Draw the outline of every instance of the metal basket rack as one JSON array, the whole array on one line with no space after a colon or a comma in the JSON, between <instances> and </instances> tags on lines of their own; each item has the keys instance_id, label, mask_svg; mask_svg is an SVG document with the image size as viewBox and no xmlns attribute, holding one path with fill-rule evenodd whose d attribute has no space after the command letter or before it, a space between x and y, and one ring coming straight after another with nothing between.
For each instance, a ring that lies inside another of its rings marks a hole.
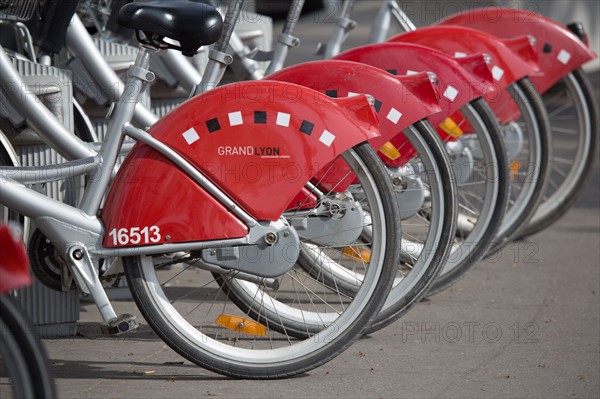
<instances>
[{"instance_id":1,"label":"metal basket rack","mask_svg":"<svg viewBox=\"0 0 600 399\"><path fill-rule=\"evenodd\" d=\"M30 20L33 16L41 0L0 0L0 20L23 22Z\"/></svg>"}]
</instances>

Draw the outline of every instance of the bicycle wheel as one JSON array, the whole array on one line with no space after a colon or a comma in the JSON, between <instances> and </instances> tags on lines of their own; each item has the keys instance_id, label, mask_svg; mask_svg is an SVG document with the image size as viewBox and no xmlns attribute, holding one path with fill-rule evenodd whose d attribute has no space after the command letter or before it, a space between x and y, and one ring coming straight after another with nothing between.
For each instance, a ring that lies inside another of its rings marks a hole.
<instances>
[{"instance_id":1,"label":"bicycle wheel","mask_svg":"<svg viewBox=\"0 0 600 399\"><path fill-rule=\"evenodd\" d=\"M124 266L128 283L138 307L151 327L171 348L194 363L221 374L242 378L281 378L308 371L334 358L360 336L380 309L389 291L399 258L399 228L394 222L399 217L396 203L392 199L393 191L382 164L368 144L363 143L344 153L341 158L356 176L364 190L374 237L371 243L360 242L361 247L367 246L371 254L369 260L343 255L343 246L326 244L329 238L333 242L340 239L336 236L301 239L302 245L319 245L331 255L336 252L362 270L364 277L359 290L353 298L346 296L337 289L309 276L302 268L296 266L270 283L265 279L253 282L238 278L234 272L214 276L201 268L193 255L172 254L161 257L144 256L124 258ZM299 339L287 331L279 332L269 324L262 324L238 308L227 292L232 286L253 294L253 312L260 315L269 312L292 318L285 325L295 322L297 330L305 332L307 338ZM347 209L337 209L342 212L355 212L362 205L350 199ZM361 215L357 232L359 236L365 219ZM343 197L350 198L352 193L343 193ZM179 262L187 257L185 265Z\"/></svg>"},{"instance_id":2,"label":"bicycle wheel","mask_svg":"<svg viewBox=\"0 0 600 399\"><path fill-rule=\"evenodd\" d=\"M511 122L501 124L505 143L509 154L510 168L510 196L508 208L496 237L488 253L491 254L499 250L518 235L533 215L541 201L551 157L551 141L549 121L541 97L529 79L524 78L507 88L518 109L519 116L511 118Z\"/></svg>"},{"instance_id":3,"label":"bicycle wheel","mask_svg":"<svg viewBox=\"0 0 600 399\"><path fill-rule=\"evenodd\" d=\"M392 289L382 309L366 333L372 333L394 322L403 315L427 293L446 263L454 242L458 214L457 201L457 190L446 148L434 128L426 120L415 124L403 133L417 153L408 163L423 186L417 186L411 190L410 186L403 188L396 187L399 192L397 197L400 208L415 214L401 221L402 237L402 257ZM425 200L418 209L412 209L403 202L403 195L411 195L410 191L416 192L423 191Z\"/></svg>"},{"instance_id":4,"label":"bicycle wheel","mask_svg":"<svg viewBox=\"0 0 600 399\"><path fill-rule=\"evenodd\" d=\"M426 121L420 121L405 130L402 134L407 140L398 148L399 154L408 151L407 145L411 145L416 153L406 164L397 170L389 168L388 172L396 190L396 199L400 209L402 238L400 243L401 257L392 289L381 310L366 333L371 333L384 327L398 319L423 297L445 263L454 240L455 222L457 218L456 195L456 188L445 147L433 127ZM311 247L301 252L299 263L313 276L337 287L352 297L358 289L357 281L361 281L362 275L344 268L344 263L332 258L318 248ZM363 232L363 240L369 242L371 238L370 228L366 227ZM247 302L243 305L249 307Z\"/></svg>"},{"instance_id":5,"label":"bicycle wheel","mask_svg":"<svg viewBox=\"0 0 600 399\"><path fill-rule=\"evenodd\" d=\"M0 299L0 379L2 387L2 397L27 398L56 398L54 383L49 371L49 365L45 351L40 342L30 331L34 331L29 321L24 317L19 308L9 297L3 295ZM8 379L8 385L4 382Z\"/></svg>"},{"instance_id":6,"label":"bicycle wheel","mask_svg":"<svg viewBox=\"0 0 600 399\"><path fill-rule=\"evenodd\" d=\"M411 173L398 176L406 182L397 184L397 198L402 217L402 258L393 287L381 311L367 332L372 332L382 328L401 317L425 293L435 293L451 285L469 270L486 252L504 215L508 198L508 161L500 130L493 114L483 100L479 99L464 108L458 127L466 129L467 122L473 131L456 142L446 143L451 150L451 161L446 153L446 148L429 123L420 121L403 134L418 153L406 164ZM298 262L314 277L325 280L352 296L360 277L348 272L341 264L330 258L316 248L306 248ZM248 309L252 306L250 295L239 294L241 298L237 300L241 308ZM456 203L454 181L450 169L454 170L458 185L458 210L451 204ZM441 265L445 274L437 277L431 289L427 290ZM455 233L455 221L462 227ZM423 201L414 200L421 194ZM398 152L402 153L407 149L400 147Z\"/></svg>"},{"instance_id":7,"label":"bicycle wheel","mask_svg":"<svg viewBox=\"0 0 600 399\"><path fill-rule=\"evenodd\" d=\"M552 155L547 185L540 205L519 237L525 237L540 231L551 225L566 213L570 207L580 196L591 173L598 142L599 108L590 83L584 71L576 70L566 76L542 96L549 117L552 134Z\"/></svg>"},{"instance_id":8,"label":"bicycle wheel","mask_svg":"<svg viewBox=\"0 0 600 399\"><path fill-rule=\"evenodd\" d=\"M509 162L501 131L494 115L483 99L478 99L466 105L461 111L464 117L471 127L473 132L461 136L457 143L450 143L454 149L458 146L459 150L451 150L451 163L457 177L458 205L459 209L456 234L452 253L427 295L438 293L455 283L485 255L501 224L506 211L509 197Z\"/></svg>"}]
</instances>

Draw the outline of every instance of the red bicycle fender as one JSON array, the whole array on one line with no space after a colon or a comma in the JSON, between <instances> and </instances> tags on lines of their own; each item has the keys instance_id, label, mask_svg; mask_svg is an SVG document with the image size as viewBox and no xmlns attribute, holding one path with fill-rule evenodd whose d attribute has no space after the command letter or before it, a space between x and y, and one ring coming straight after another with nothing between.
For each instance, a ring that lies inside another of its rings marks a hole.
<instances>
[{"instance_id":1,"label":"red bicycle fender","mask_svg":"<svg viewBox=\"0 0 600 399\"><path fill-rule=\"evenodd\" d=\"M491 79L490 72L483 72L488 67L482 54L464 60L456 59L440 51L428 47L399 42L389 42L358 47L340 54L335 59L355 61L366 64L398 74L406 74L410 75L416 72L430 71L435 73L439 82L441 112L428 118L436 126L446 118L456 112L464 105L490 91L495 92L496 87ZM463 67L467 66L468 70Z\"/></svg>"},{"instance_id":2,"label":"red bicycle fender","mask_svg":"<svg viewBox=\"0 0 600 399\"><path fill-rule=\"evenodd\" d=\"M186 159L256 220L276 221L309 179L347 149L378 135L378 120L365 96L342 99L332 99L313 90L293 84L271 81L256 81L226 85L189 100L164 117L149 129L150 134ZM236 217L163 156L145 144L137 143L119 170L107 198L103 213L107 234L103 243L106 247L146 244L154 244L241 237L247 234L246 226ZM129 235L134 227L137 231L153 229L161 233L152 236L153 240L143 237L141 243L118 239L119 230Z\"/></svg>"},{"instance_id":3,"label":"red bicycle fender","mask_svg":"<svg viewBox=\"0 0 600 399\"><path fill-rule=\"evenodd\" d=\"M483 53L491 56L491 63L492 73L496 82L504 89L523 77L530 76L538 72L537 55L527 37L522 37L515 40L506 40L478 30L456 26L434 26L419 29L398 35L390 39L391 42L406 42L428 46L454 56L463 56L476 53Z\"/></svg>"},{"instance_id":4,"label":"red bicycle fender","mask_svg":"<svg viewBox=\"0 0 600 399\"><path fill-rule=\"evenodd\" d=\"M439 22L442 25L458 25L476 29L504 38L508 38L521 35L532 35L536 40L534 48L537 54L538 64L541 73L530 78L541 93L545 92L565 75L580 67L587 62L598 57L579 38L568 29L556 21L528 10L496 7L469 10L463 13L453 15Z\"/></svg>"},{"instance_id":5,"label":"red bicycle fender","mask_svg":"<svg viewBox=\"0 0 600 399\"><path fill-rule=\"evenodd\" d=\"M375 101L374 107L379 116L380 126L380 136L372 138L369 142L374 148L378 149L408 126L431 115L441 111L439 104L437 87L426 73L419 74L414 76L395 76L380 69L369 65L354 62L334 60L328 60L303 63L286 68L267 77L271 80L284 81L297 84L311 88L334 98L351 96L358 93L371 95Z\"/></svg>"},{"instance_id":6,"label":"red bicycle fender","mask_svg":"<svg viewBox=\"0 0 600 399\"><path fill-rule=\"evenodd\" d=\"M538 73L537 56L528 37L524 36L513 39L502 39L484 32L459 26L435 26L433 27L422 28L396 36L390 41L402 41L424 45L440 50L448 54L461 57L472 53L484 53L490 57L490 64L493 77L501 90L492 95L488 93L484 96L496 114L501 123L512 122L521 116L517 105L512 99L506 88L524 77L531 77Z\"/></svg>"},{"instance_id":7,"label":"red bicycle fender","mask_svg":"<svg viewBox=\"0 0 600 399\"><path fill-rule=\"evenodd\" d=\"M29 262L25 248L20 238L14 234L8 225L4 224L0 224L0 249L1 253L0 262L0 295L3 295L12 290L31 284L31 278L29 274Z\"/></svg>"}]
</instances>

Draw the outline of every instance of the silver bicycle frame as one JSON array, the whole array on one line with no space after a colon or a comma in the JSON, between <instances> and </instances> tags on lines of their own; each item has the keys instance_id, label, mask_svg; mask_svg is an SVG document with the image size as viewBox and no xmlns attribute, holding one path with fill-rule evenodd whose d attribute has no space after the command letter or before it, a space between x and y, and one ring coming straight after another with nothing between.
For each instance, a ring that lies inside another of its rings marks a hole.
<instances>
[{"instance_id":1,"label":"silver bicycle frame","mask_svg":"<svg viewBox=\"0 0 600 399\"><path fill-rule=\"evenodd\" d=\"M17 71L1 46L0 47L0 79L2 92L13 107L15 107L20 114L24 116L27 123L30 126L38 133L43 140L60 154L67 159L76 159L89 157L95 155L95 152L88 147L87 144L82 141L65 129L62 124L39 100L36 95L29 91L25 83Z\"/></svg>"},{"instance_id":2,"label":"silver bicycle frame","mask_svg":"<svg viewBox=\"0 0 600 399\"><path fill-rule=\"evenodd\" d=\"M140 50L133 66L129 68L128 77L123 93L109 123L107 135L97 155L90 151L84 153L85 157L61 164L37 167L0 167L0 203L34 220L37 225L69 262L82 290L91 294L105 322L116 320L116 315L103 289L98 277L97 263L93 264L90 257L116 257L164 253L256 243L267 234L275 232L282 228L278 223L260 224L181 156L143 130L134 127L130 124L140 95L146 84L154 79L154 74L148 70L151 55L155 50L140 45ZM112 177L125 134L150 146L169 159L197 183L217 199L249 227L249 234L242 238L121 248L107 248L103 246L104 226L98 216L99 209ZM89 175L89 180L78 208L62 203L25 186L24 185L57 180L78 175ZM0 47L1 61L11 62ZM17 71L11 71L6 76L11 77ZM56 133L56 138L60 137L62 130ZM6 71L2 67L3 79Z\"/></svg>"},{"instance_id":3,"label":"silver bicycle frame","mask_svg":"<svg viewBox=\"0 0 600 399\"><path fill-rule=\"evenodd\" d=\"M416 26L412 22L407 15L401 8L395 0L386 0L382 5L377 15L369 36L369 43L380 43L385 41L390 31L392 16L398 22L403 30L407 32L416 30Z\"/></svg>"},{"instance_id":4,"label":"silver bicycle frame","mask_svg":"<svg viewBox=\"0 0 600 399\"><path fill-rule=\"evenodd\" d=\"M117 102L124 90L124 84L107 62L104 59L102 55L95 45L91 37L76 13L70 23L66 33L66 45L72 55L80 59L83 64L93 77L98 85L113 102ZM133 120L137 124L144 127L149 127L158 120L158 117L151 111L141 104L137 104L135 108Z\"/></svg>"}]
</instances>

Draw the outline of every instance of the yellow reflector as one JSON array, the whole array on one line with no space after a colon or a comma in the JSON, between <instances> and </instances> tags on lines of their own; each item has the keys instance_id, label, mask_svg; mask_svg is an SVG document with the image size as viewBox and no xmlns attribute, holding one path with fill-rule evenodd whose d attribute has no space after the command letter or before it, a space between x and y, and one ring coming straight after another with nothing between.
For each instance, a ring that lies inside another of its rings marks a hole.
<instances>
[{"instance_id":1,"label":"yellow reflector","mask_svg":"<svg viewBox=\"0 0 600 399\"><path fill-rule=\"evenodd\" d=\"M389 159L394 160L400 157L401 155L399 151L396 148L391 142L386 142L380 149L379 151L389 158Z\"/></svg>"},{"instance_id":2,"label":"yellow reflector","mask_svg":"<svg viewBox=\"0 0 600 399\"><path fill-rule=\"evenodd\" d=\"M463 132L457 124L450 118L446 118L439 126L441 129L449 135L456 138L460 137L463 133Z\"/></svg>"},{"instance_id":3,"label":"yellow reflector","mask_svg":"<svg viewBox=\"0 0 600 399\"><path fill-rule=\"evenodd\" d=\"M266 336L266 327L263 325L253 320L231 315L222 314L217 317L216 324L217 324L225 328L245 334L259 336Z\"/></svg>"},{"instance_id":4,"label":"yellow reflector","mask_svg":"<svg viewBox=\"0 0 600 399\"><path fill-rule=\"evenodd\" d=\"M511 164L511 178L512 180L516 180L518 176L519 170L520 172L521 163L518 161L512 161Z\"/></svg>"},{"instance_id":5,"label":"yellow reflector","mask_svg":"<svg viewBox=\"0 0 600 399\"><path fill-rule=\"evenodd\" d=\"M344 248L343 254L353 259L366 262L370 262L371 253L368 250L359 248L355 246L348 246Z\"/></svg>"}]
</instances>

